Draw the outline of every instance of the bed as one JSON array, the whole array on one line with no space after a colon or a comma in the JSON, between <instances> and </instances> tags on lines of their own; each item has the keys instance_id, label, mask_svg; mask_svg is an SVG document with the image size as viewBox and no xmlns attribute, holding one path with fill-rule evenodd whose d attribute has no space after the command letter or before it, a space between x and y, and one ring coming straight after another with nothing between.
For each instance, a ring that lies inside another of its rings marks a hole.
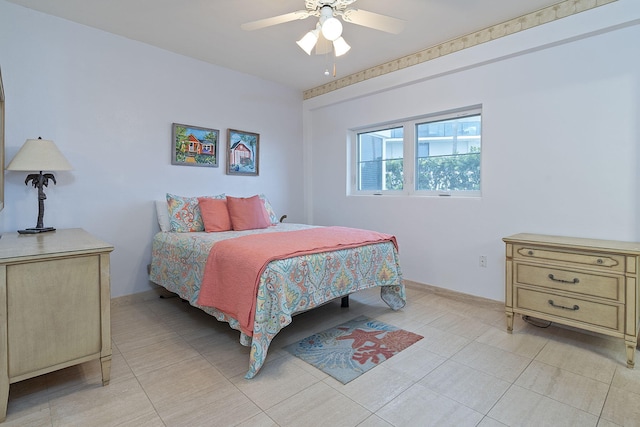
<instances>
[{"instance_id":1,"label":"bed","mask_svg":"<svg viewBox=\"0 0 640 427\"><path fill-rule=\"evenodd\" d=\"M307 240L305 232L319 235L332 227L318 227L300 224L273 222L268 228L211 232L174 232L166 230L158 232L153 239L149 280L159 285L219 320L228 323L231 328L239 331L241 345L250 346L249 369L244 378L253 378L263 365L271 342L277 333L292 322L292 316L363 289L380 287L381 298L391 309L397 310L405 306L405 295L395 239L372 241L339 247L333 250L303 251L281 259L267 261L256 277L254 290L246 291L252 295L251 316L248 321L243 314L227 308L221 309L204 298L212 285L212 260L214 252L230 253L227 249L240 242L253 245L253 238L266 242L277 240ZM234 277L231 285L221 286L227 290L238 291ZM159 219L162 211L162 204L157 204ZM336 228L338 232L355 230Z\"/></svg>"}]
</instances>

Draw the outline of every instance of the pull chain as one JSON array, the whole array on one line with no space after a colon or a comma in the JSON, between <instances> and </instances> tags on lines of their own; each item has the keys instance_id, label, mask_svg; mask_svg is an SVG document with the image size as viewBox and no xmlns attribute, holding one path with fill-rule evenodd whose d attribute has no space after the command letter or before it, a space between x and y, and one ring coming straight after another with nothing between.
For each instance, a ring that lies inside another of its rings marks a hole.
<instances>
[{"instance_id":1,"label":"pull chain","mask_svg":"<svg viewBox=\"0 0 640 427\"><path fill-rule=\"evenodd\" d=\"M335 51L331 48L331 52L327 52L325 55L325 59L327 64L324 73L324 75L328 77L331 76L335 78L337 74L336 60ZM329 55L332 55L333 59L333 61L332 72L329 71L329 64L330 62Z\"/></svg>"}]
</instances>

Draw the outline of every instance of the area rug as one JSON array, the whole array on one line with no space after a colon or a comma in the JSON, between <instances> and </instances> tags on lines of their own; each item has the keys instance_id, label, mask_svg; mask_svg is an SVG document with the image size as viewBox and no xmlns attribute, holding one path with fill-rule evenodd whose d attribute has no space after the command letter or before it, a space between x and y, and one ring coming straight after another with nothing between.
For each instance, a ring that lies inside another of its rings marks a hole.
<instances>
[{"instance_id":1,"label":"area rug","mask_svg":"<svg viewBox=\"0 0 640 427\"><path fill-rule=\"evenodd\" d=\"M364 316L360 316L343 324L312 335L284 348L285 350L326 373L342 383L347 383L420 340L422 336Z\"/></svg>"}]
</instances>

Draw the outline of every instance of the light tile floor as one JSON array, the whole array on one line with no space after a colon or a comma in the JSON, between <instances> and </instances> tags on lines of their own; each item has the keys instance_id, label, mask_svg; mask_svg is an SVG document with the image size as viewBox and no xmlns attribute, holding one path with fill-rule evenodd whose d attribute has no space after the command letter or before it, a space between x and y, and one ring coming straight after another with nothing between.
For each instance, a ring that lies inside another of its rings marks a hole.
<instances>
[{"instance_id":1,"label":"light tile floor","mask_svg":"<svg viewBox=\"0 0 640 427\"><path fill-rule=\"evenodd\" d=\"M432 289L413 285L407 288L408 304L402 311L392 312L380 299L376 288L352 295L350 308L341 308L338 301L294 317L294 322L274 339L265 366L253 380L243 379L248 366L248 349L239 345L237 332L178 299L159 299L112 305L113 362L110 386L102 387L99 362L93 361L11 385L6 426L429 426L640 426L640 369L626 369L624 341L559 327L537 328L517 317L513 334L507 334L504 310L500 303L434 293ZM423 335L424 339L345 386L280 349L285 345L363 314Z\"/></svg>"}]
</instances>

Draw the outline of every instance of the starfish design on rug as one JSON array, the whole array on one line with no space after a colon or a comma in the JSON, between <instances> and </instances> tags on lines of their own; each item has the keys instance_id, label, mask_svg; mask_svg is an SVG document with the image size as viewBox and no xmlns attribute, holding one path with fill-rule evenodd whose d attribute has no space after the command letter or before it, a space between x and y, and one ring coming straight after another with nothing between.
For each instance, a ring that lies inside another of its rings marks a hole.
<instances>
[{"instance_id":1,"label":"starfish design on rug","mask_svg":"<svg viewBox=\"0 0 640 427\"><path fill-rule=\"evenodd\" d=\"M359 348L363 346L368 342L374 343L375 344L379 343L381 338L386 334L386 331L367 331L360 329L356 328L350 334L335 338L338 340L342 340L353 339L352 348ZM348 332L349 328L337 328Z\"/></svg>"}]
</instances>

